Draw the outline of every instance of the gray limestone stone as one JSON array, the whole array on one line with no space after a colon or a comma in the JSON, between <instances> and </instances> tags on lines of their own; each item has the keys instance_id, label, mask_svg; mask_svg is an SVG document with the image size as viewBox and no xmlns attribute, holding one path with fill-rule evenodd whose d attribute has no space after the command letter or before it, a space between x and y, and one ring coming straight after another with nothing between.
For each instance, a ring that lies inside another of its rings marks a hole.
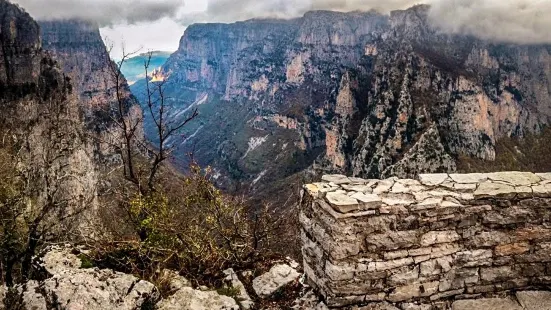
<instances>
[{"instance_id":1,"label":"gray limestone stone","mask_svg":"<svg viewBox=\"0 0 551 310\"><path fill-rule=\"evenodd\" d=\"M343 175L326 175L322 176L322 181L323 181L336 184L338 185L343 184L347 184L351 183L351 180L347 177Z\"/></svg>"},{"instance_id":2,"label":"gray limestone stone","mask_svg":"<svg viewBox=\"0 0 551 310\"><path fill-rule=\"evenodd\" d=\"M516 194L515 187L514 189L513 185L509 185L502 183L494 183L496 182L485 181L480 184L474 193L474 197L477 199L482 198L493 197L508 198L513 198Z\"/></svg>"},{"instance_id":3,"label":"gray limestone stone","mask_svg":"<svg viewBox=\"0 0 551 310\"><path fill-rule=\"evenodd\" d=\"M545 291L524 291L522 292L517 292L516 295L517 299L524 308L526 310L551 310L551 292Z\"/></svg>"},{"instance_id":4,"label":"gray limestone stone","mask_svg":"<svg viewBox=\"0 0 551 310\"><path fill-rule=\"evenodd\" d=\"M380 197L378 195L372 194L355 193L355 194L350 197L360 202L362 209L374 209L379 207L382 205L382 201Z\"/></svg>"},{"instance_id":5,"label":"gray limestone stone","mask_svg":"<svg viewBox=\"0 0 551 310\"><path fill-rule=\"evenodd\" d=\"M435 186L439 185L443 183L449 178L449 174L420 174L419 177L419 181L423 184L429 186Z\"/></svg>"},{"instance_id":6,"label":"gray limestone stone","mask_svg":"<svg viewBox=\"0 0 551 310\"><path fill-rule=\"evenodd\" d=\"M528 186L536 184L541 182L541 178L535 174L530 172L499 172L487 174L488 178L493 181L499 181L509 183L515 186Z\"/></svg>"},{"instance_id":7,"label":"gray limestone stone","mask_svg":"<svg viewBox=\"0 0 551 310\"><path fill-rule=\"evenodd\" d=\"M425 234L421 237L421 245L424 246L430 246L435 244L444 243L448 243L456 241L460 239L461 238L457 232L455 231L432 231Z\"/></svg>"},{"instance_id":8,"label":"gray limestone stone","mask_svg":"<svg viewBox=\"0 0 551 310\"><path fill-rule=\"evenodd\" d=\"M189 287L185 287L178 291L173 295L162 301L156 307L157 310L239 310L239 306L233 298L226 296L220 295L215 291L207 291L195 290Z\"/></svg>"},{"instance_id":9,"label":"gray limestone stone","mask_svg":"<svg viewBox=\"0 0 551 310\"><path fill-rule=\"evenodd\" d=\"M513 300L509 298L486 298L488 299L468 300L461 300L455 301L452 305L452 310L489 310L493 309L498 310L524 310L518 303Z\"/></svg>"},{"instance_id":10,"label":"gray limestone stone","mask_svg":"<svg viewBox=\"0 0 551 310\"><path fill-rule=\"evenodd\" d=\"M450 177L454 182L464 184L474 184L479 183L488 179L488 177L486 174L478 173L473 173L471 174L450 174Z\"/></svg>"},{"instance_id":11,"label":"gray limestone stone","mask_svg":"<svg viewBox=\"0 0 551 310\"><path fill-rule=\"evenodd\" d=\"M263 298L268 297L274 293L281 288L298 279L300 275L295 269L288 265L284 264L279 264L274 266L266 273L258 277L253 280L253 288L255 292L259 297Z\"/></svg>"},{"instance_id":12,"label":"gray limestone stone","mask_svg":"<svg viewBox=\"0 0 551 310\"><path fill-rule=\"evenodd\" d=\"M342 213L347 213L360 210L359 201L345 194L335 192L331 192L326 194L326 199L330 205L338 211Z\"/></svg>"}]
</instances>

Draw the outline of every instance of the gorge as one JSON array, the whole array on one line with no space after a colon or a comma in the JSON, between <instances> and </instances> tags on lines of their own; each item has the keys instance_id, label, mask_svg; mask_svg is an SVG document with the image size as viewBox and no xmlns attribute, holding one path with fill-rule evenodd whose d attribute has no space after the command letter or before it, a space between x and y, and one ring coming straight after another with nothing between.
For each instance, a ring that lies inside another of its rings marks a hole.
<instances>
[{"instance_id":1,"label":"gorge","mask_svg":"<svg viewBox=\"0 0 551 310\"><path fill-rule=\"evenodd\" d=\"M499 139L541 132L550 122L549 45L517 45L484 41L471 36L446 34L433 27L428 20L428 6L420 5L385 16L374 12L343 13L322 11L309 12L301 18L286 20L253 20L228 24L199 24L190 26L180 41L180 47L162 68L167 96L171 97L174 116L193 107L198 107L201 115L198 122L188 128L176 155L181 166L186 166L187 153L192 152L201 165L211 165L216 169L217 183L226 188L243 183L252 187L252 193L274 195L274 189L322 173L340 173L363 177L412 177L421 172L454 172L462 158L476 158L490 162L496 158L496 144ZM136 83L132 88L136 96L143 101L143 85Z\"/></svg>"},{"instance_id":2,"label":"gorge","mask_svg":"<svg viewBox=\"0 0 551 310\"><path fill-rule=\"evenodd\" d=\"M129 80L123 75L124 64L112 59L96 22L76 19L35 21L22 7L0 0L0 135L0 309L311 309L414 310L467 309L540 310L551 305L550 285L550 215L551 183L549 153L551 149L551 45L501 43L461 34L448 34L431 24L428 4L388 13L311 11L298 18L247 20L228 24L206 23L189 25L175 53L153 52L148 76L134 69L149 58L148 52L127 60ZM148 96L146 86L163 91ZM530 172L492 172L503 170L534 170Z\"/></svg>"}]
</instances>

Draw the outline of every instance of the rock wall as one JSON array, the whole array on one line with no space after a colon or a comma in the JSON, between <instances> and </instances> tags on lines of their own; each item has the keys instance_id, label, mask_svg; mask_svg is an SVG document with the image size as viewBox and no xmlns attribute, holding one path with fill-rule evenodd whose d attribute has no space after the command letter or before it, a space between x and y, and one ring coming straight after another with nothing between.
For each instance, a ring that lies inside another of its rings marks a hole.
<instances>
[{"instance_id":1,"label":"rock wall","mask_svg":"<svg viewBox=\"0 0 551 310\"><path fill-rule=\"evenodd\" d=\"M306 185L302 201L300 219L305 272L309 281L325 299L328 306L333 307L371 303L392 303L402 309L409 303L440 305L439 309L447 308L453 299L468 299L492 296L498 292L548 286L551 282L551 210L551 174L538 174L515 172L488 174L443 174L421 175L415 180L393 178L384 180L366 180L336 175L323 176L323 182Z\"/></svg>"},{"instance_id":2,"label":"rock wall","mask_svg":"<svg viewBox=\"0 0 551 310\"><path fill-rule=\"evenodd\" d=\"M311 175L337 173L367 178L396 177L409 178L421 173L454 173L463 158L476 158L491 161L496 158L496 143L501 139L539 132L551 122L551 96L547 90L551 87L551 48L547 45L516 45L480 40L470 36L445 34L431 26L428 6L421 5L387 15L368 12L343 13L320 11L306 13L303 17L290 20L253 20L231 24L201 24L189 26L180 42L180 46L161 70L166 77L166 91L176 115L185 115L193 107L199 107L201 121L184 128L186 139L173 154L183 162L192 151L200 164L212 166L219 174L218 185L227 188L236 183L249 184L255 197L263 196L273 203L272 190L278 186L282 188ZM268 141L245 156L251 137L267 136ZM273 114L295 120L293 127L284 127L269 119ZM261 127L256 119L267 119ZM132 89L144 88L138 83ZM219 141L215 148L210 141Z\"/></svg>"}]
</instances>

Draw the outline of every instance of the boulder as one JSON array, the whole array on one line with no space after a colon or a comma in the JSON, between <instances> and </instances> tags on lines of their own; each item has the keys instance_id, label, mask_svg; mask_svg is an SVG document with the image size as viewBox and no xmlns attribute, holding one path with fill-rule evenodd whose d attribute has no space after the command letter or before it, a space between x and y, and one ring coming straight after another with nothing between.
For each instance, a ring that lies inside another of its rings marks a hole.
<instances>
[{"instance_id":1,"label":"boulder","mask_svg":"<svg viewBox=\"0 0 551 310\"><path fill-rule=\"evenodd\" d=\"M226 275L225 279L224 279L229 286L232 287L238 291L237 299L242 308L246 310L253 308L254 303L248 294L245 287L238 277L234 270L230 268L222 272Z\"/></svg>"},{"instance_id":2,"label":"boulder","mask_svg":"<svg viewBox=\"0 0 551 310\"><path fill-rule=\"evenodd\" d=\"M253 280L253 288L255 292L259 297L264 298L271 296L274 293L281 288L291 283L299 278L300 274L295 269L290 266L286 264L279 264L272 267L270 271L258 277Z\"/></svg>"},{"instance_id":3,"label":"boulder","mask_svg":"<svg viewBox=\"0 0 551 310\"><path fill-rule=\"evenodd\" d=\"M53 248L39 262L39 266L49 273L50 277L42 281L30 281L18 287L25 308L38 310L47 309L49 304L54 304L61 309L140 309L149 305L154 306L160 296L158 290L153 284L130 275L117 272L107 269L80 269L80 259L68 249Z\"/></svg>"},{"instance_id":4,"label":"boulder","mask_svg":"<svg viewBox=\"0 0 551 310\"><path fill-rule=\"evenodd\" d=\"M230 297L220 295L215 291L201 291L188 287L184 287L168 298L163 300L157 304L157 310L239 310L239 307L234 299Z\"/></svg>"}]
</instances>

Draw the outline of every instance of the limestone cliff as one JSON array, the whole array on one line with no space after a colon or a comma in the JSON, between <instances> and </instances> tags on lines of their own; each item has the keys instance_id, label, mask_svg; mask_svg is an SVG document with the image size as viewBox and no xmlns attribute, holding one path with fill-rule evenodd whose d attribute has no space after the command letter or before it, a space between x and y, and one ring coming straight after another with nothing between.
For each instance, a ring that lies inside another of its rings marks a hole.
<instances>
[{"instance_id":1,"label":"limestone cliff","mask_svg":"<svg viewBox=\"0 0 551 310\"><path fill-rule=\"evenodd\" d=\"M258 189L288 182L297 172L340 172L365 177L377 177L395 174L405 177L421 172L455 171L457 158L462 155L491 160L495 157L495 143L500 137L521 136L529 132L538 132L551 121L550 46L525 46L493 43L466 36L443 34L432 28L427 19L428 6L416 6L407 10L392 12L389 16L371 12L362 13L308 12L304 17L287 21L254 20L232 24L200 24L189 27L181 40L179 50L171 56L163 68L168 96L173 97L173 108L182 115L192 107L198 107L201 113L199 121L187 128L176 156L183 159L190 150L203 165L213 165L220 184L244 182Z\"/></svg>"},{"instance_id":2,"label":"limestone cliff","mask_svg":"<svg viewBox=\"0 0 551 310\"><path fill-rule=\"evenodd\" d=\"M52 54L53 58L59 62L65 74L70 78L73 85L90 134L95 131L94 143L96 149L101 151L101 159L112 157L114 150L108 145L114 138L113 122L112 111L117 109L117 80L113 70L118 70L117 65L111 59L100 33L98 26L90 22L78 20L39 21L43 48ZM122 74L119 78L120 95L129 116L141 118L142 111L130 91L126 80Z\"/></svg>"},{"instance_id":3,"label":"limestone cliff","mask_svg":"<svg viewBox=\"0 0 551 310\"><path fill-rule=\"evenodd\" d=\"M95 208L97 178L93 156L93 151L84 132L84 122L81 117L81 110L70 79L64 75L49 53L42 51L38 25L26 12L4 0L0 0L0 60L0 102L3 110L0 128L3 136L2 148L17 147L18 159L17 169L26 182L27 195L33 199L33 203L29 203L29 209L56 201L55 208L60 208L60 218L66 218L73 214L83 214L84 209L89 210ZM69 229L72 223L57 222L56 228Z\"/></svg>"},{"instance_id":4,"label":"limestone cliff","mask_svg":"<svg viewBox=\"0 0 551 310\"><path fill-rule=\"evenodd\" d=\"M52 53L53 57L61 64L64 72L71 78L87 117L92 122L106 122L106 119L98 119L99 111L105 110L116 101L116 82L112 68L114 64L102 39L98 26L90 22L78 20L57 20L53 21L39 21L41 31L42 45L44 49ZM120 85L124 99L129 107L137 104L135 100L129 91L128 84L125 78L121 77Z\"/></svg>"}]
</instances>

